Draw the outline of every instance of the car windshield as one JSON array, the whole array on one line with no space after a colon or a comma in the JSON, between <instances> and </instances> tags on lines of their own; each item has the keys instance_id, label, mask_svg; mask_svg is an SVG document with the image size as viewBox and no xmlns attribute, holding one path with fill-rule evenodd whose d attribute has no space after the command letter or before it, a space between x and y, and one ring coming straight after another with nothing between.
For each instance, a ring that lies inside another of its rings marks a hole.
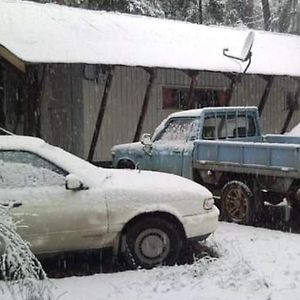
<instances>
[{"instance_id":1,"label":"car windshield","mask_svg":"<svg viewBox=\"0 0 300 300\"><path fill-rule=\"evenodd\" d=\"M157 135L156 141L180 141L184 142L188 140L195 139L197 135L196 131L197 127L195 124L196 118L188 117L190 118L180 118L172 119L167 123L165 127L158 136Z\"/></svg>"}]
</instances>

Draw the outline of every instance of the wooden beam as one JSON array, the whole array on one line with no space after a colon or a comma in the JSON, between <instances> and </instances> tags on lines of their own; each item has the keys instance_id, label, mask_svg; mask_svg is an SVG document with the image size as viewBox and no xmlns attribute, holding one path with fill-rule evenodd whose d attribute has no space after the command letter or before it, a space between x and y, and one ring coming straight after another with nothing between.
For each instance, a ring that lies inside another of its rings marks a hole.
<instances>
[{"instance_id":1,"label":"wooden beam","mask_svg":"<svg viewBox=\"0 0 300 300\"><path fill-rule=\"evenodd\" d=\"M240 79L240 76L237 74L228 73L224 73L224 75L230 79L230 85L228 91L227 89L228 93L226 95L226 99L224 104L225 106L229 106L232 99L233 92L235 87L237 83Z\"/></svg>"},{"instance_id":2,"label":"wooden beam","mask_svg":"<svg viewBox=\"0 0 300 300\"><path fill-rule=\"evenodd\" d=\"M0 45L0 56L1 56L7 61L13 65L22 72L25 73L26 71L26 67L24 62L8 50L4 47Z\"/></svg>"},{"instance_id":3,"label":"wooden beam","mask_svg":"<svg viewBox=\"0 0 300 300\"><path fill-rule=\"evenodd\" d=\"M24 80L22 88L24 89L24 109L25 107L24 116L24 134L28 135L33 136L41 137L41 103L46 71L46 65L31 65L27 67L27 72L25 73ZM19 117L18 116L15 129L16 129L19 121Z\"/></svg>"},{"instance_id":4,"label":"wooden beam","mask_svg":"<svg viewBox=\"0 0 300 300\"><path fill-rule=\"evenodd\" d=\"M6 117L4 107L4 68L1 63L1 58L0 60L0 127L5 128L6 123L5 125Z\"/></svg>"},{"instance_id":5,"label":"wooden beam","mask_svg":"<svg viewBox=\"0 0 300 300\"><path fill-rule=\"evenodd\" d=\"M110 66L108 69L108 72L106 80L103 94L102 99L99 110L97 120L96 122L92 140L91 143L88 155L88 161L92 162L93 160L95 149L96 148L103 120L108 99L109 93L111 89L114 73L114 66Z\"/></svg>"},{"instance_id":6,"label":"wooden beam","mask_svg":"<svg viewBox=\"0 0 300 300\"><path fill-rule=\"evenodd\" d=\"M148 107L150 99L151 91L153 87L154 81L156 77L156 69L148 68L144 68L145 71L150 75L148 83L146 89L143 102L142 107L137 126L133 141L134 142L135 142L139 141L141 134L144 122Z\"/></svg>"},{"instance_id":7,"label":"wooden beam","mask_svg":"<svg viewBox=\"0 0 300 300\"><path fill-rule=\"evenodd\" d=\"M300 81L298 81L298 86L297 91L295 95L295 101L294 105L290 107L287 115L283 126L281 132L281 134L284 134L287 130L294 113L298 105L298 102L300 98Z\"/></svg>"},{"instance_id":8,"label":"wooden beam","mask_svg":"<svg viewBox=\"0 0 300 300\"><path fill-rule=\"evenodd\" d=\"M292 108L290 108L287 115L283 126L281 132L281 134L284 134L286 132L291 120L295 110L292 106Z\"/></svg>"},{"instance_id":9,"label":"wooden beam","mask_svg":"<svg viewBox=\"0 0 300 300\"><path fill-rule=\"evenodd\" d=\"M189 77L191 78L190 87L189 89L187 102L188 104L187 108L192 108L192 104L194 88L196 81L197 76L199 75L199 71L190 71L188 74Z\"/></svg>"},{"instance_id":10,"label":"wooden beam","mask_svg":"<svg viewBox=\"0 0 300 300\"><path fill-rule=\"evenodd\" d=\"M264 75L266 76L260 76L266 81L266 85L264 91L264 92L261 98L258 107L259 115L260 117L262 113L268 98L270 93L270 91L274 81L274 76L268 76Z\"/></svg>"}]
</instances>

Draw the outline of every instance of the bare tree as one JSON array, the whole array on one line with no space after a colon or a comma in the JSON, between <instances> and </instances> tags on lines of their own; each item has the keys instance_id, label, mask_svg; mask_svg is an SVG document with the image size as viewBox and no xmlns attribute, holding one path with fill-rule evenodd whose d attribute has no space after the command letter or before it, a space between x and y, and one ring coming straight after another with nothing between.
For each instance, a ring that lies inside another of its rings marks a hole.
<instances>
[{"instance_id":1,"label":"bare tree","mask_svg":"<svg viewBox=\"0 0 300 300\"><path fill-rule=\"evenodd\" d=\"M292 33L300 34L300 2L299 4L298 0L292 0L291 7L291 18L290 25L288 31Z\"/></svg>"},{"instance_id":2,"label":"bare tree","mask_svg":"<svg viewBox=\"0 0 300 300\"><path fill-rule=\"evenodd\" d=\"M264 28L267 32L268 31L270 30L271 16L269 2L269 0L261 0L262 4L263 11L264 23Z\"/></svg>"}]
</instances>

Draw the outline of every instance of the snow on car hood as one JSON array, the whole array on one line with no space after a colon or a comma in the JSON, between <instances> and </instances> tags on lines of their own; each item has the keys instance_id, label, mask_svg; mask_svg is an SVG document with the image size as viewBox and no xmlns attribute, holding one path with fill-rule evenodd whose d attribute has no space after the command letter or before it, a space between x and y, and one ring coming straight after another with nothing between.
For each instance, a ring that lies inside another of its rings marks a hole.
<instances>
[{"instance_id":1,"label":"snow on car hood","mask_svg":"<svg viewBox=\"0 0 300 300\"><path fill-rule=\"evenodd\" d=\"M211 192L204 187L192 181L182 177L175 175L157 172L149 171L132 170L116 169L105 170L107 173L107 178L105 182L106 187L111 188L117 188L121 190L127 190L142 191L148 194L150 190L152 194L153 193L168 193L171 197L171 194L182 194L186 193L191 194L203 195L204 198L208 198L212 197Z\"/></svg>"},{"instance_id":2,"label":"snow on car hood","mask_svg":"<svg viewBox=\"0 0 300 300\"><path fill-rule=\"evenodd\" d=\"M142 148L143 144L142 146L141 142L137 142L133 143L130 143L115 145L111 148L112 153L113 152L126 149L126 151L135 150L139 148Z\"/></svg>"}]
</instances>

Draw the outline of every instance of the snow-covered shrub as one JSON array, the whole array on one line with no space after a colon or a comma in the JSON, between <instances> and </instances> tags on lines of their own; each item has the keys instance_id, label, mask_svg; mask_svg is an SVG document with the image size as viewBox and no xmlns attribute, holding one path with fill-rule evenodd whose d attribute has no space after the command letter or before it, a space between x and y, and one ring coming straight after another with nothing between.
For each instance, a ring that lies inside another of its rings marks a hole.
<instances>
[{"instance_id":1,"label":"snow-covered shrub","mask_svg":"<svg viewBox=\"0 0 300 300\"><path fill-rule=\"evenodd\" d=\"M0 285L0 294L4 295L6 300L9 295L11 299L34 300L52 299L51 287L46 275L42 268L41 264L31 251L28 245L15 230L15 226L8 212L9 208L0 205L0 275L2 281Z\"/></svg>"}]
</instances>

